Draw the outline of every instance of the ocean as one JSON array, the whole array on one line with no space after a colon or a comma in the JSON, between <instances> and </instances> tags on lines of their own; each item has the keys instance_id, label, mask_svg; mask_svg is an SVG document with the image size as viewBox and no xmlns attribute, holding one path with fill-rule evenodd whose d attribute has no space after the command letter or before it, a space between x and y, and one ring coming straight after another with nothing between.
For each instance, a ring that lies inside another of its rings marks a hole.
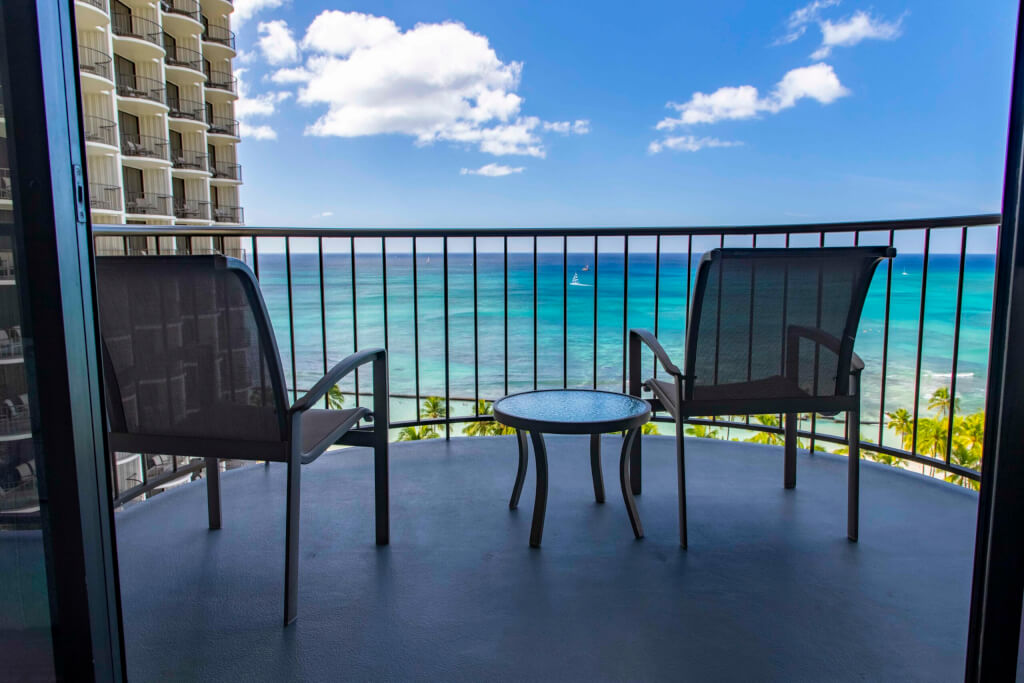
<instances>
[{"instance_id":1,"label":"ocean","mask_svg":"<svg viewBox=\"0 0 1024 683\"><path fill-rule=\"evenodd\" d=\"M919 332L921 336L919 413L928 415L927 399L936 388L949 386L951 381L960 255L932 253L927 264L923 330L919 330L924 256L910 252L893 260L884 405L880 402L886 303L886 265L880 266L871 286L854 348L866 363L862 386L864 434L876 439L880 413L903 407L913 412ZM623 355L623 253L569 251L566 256L546 250L537 254L536 369L537 387L593 387L595 295L597 303L597 388L622 389ZM452 415L473 415L473 395L492 400L505 395L504 296L504 254L480 252L477 257L477 361L474 365L474 323L473 256L464 249L448 254L448 340L450 393L453 400ZM325 360L321 329L320 259L317 253L291 253L295 375L293 379L285 254L265 251L261 243L258 272L291 388L308 389L323 373ZM331 365L355 349L385 345L382 254L356 252L356 309L352 305L352 262L349 252L325 251L323 259L327 365ZM967 254L965 265L956 389L962 414L983 410L994 274L993 254ZM399 397L416 395L412 254L407 251L387 253L387 335L393 420L413 418L416 402ZM445 395L444 255L420 247L417 257L419 396ZM508 255L508 393L534 388L534 253L512 250ZM661 252L658 294L658 337L678 363L682 360L686 310L688 254ZM628 326L654 329L656 257L647 251L629 254ZM369 393L368 371L361 378L360 393ZM695 274L700 254L694 251L689 275ZM348 380L342 390L353 393L355 384ZM563 333L567 354L563 379Z\"/></svg>"}]
</instances>

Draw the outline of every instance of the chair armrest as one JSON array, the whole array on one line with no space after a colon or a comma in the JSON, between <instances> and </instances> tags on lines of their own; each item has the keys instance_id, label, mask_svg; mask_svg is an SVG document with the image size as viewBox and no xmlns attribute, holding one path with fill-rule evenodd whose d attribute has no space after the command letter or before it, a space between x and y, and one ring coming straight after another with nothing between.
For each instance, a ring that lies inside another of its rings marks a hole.
<instances>
[{"instance_id":1,"label":"chair armrest","mask_svg":"<svg viewBox=\"0 0 1024 683\"><path fill-rule=\"evenodd\" d=\"M790 325L788 329L788 333L791 338L796 337L802 337L814 342L829 349L838 355L841 347L841 340L819 328L815 328L798 325ZM851 374L856 374L861 372L864 368L864 362L856 353L852 353L851 360Z\"/></svg>"},{"instance_id":2,"label":"chair armrest","mask_svg":"<svg viewBox=\"0 0 1024 683\"><path fill-rule=\"evenodd\" d=\"M667 352L658 341L656 337L650 331L642 329L630 329L630 335L637 338L653 351L656 357L669 375L679 378L684 376L677 366L673 364Z\"/></svg>"},{"instance_id":3,"label":"chair armrest","mask_svg":"<svg viewBox=\"0 0 1024 683\"><path fill-rule=\"evenodd\" d=\"M337 384L340 380L358 367L367 363L386 359L386 350L381 348L375 348L358 351L343 359L334 366L304 395L293 404L289 412L294 413L304 411L312 407L327 394L330 389Z\"/></svg>"}]
</instances>

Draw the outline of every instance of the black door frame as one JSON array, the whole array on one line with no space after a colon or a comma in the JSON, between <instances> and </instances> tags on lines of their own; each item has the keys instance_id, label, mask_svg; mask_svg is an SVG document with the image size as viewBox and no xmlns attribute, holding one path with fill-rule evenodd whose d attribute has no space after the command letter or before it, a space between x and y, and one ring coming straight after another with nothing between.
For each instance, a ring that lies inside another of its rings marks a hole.
<instances>
[{"instance_id":1,"label":"black door frame","mask_svg":"<svg viewBox=\"0 0 1024 683\"><path fill-rule=\"evenodd\" d=\"M59 680L121 681L126 676L112 504L98 369L92 263L80 105L73 0L48 1L8 0L0 3L0 34L6 45L4 105L12 173L15 226L14 234L33 434L49 598L55 671Z\"/></svg>"},{"instance_id":2,"label":"black door frame","mask_svg":"<svg viewBox=\"0 0 1024 683\"><path fill-rule=\"evenodd\" d=\"M1014 680L1016 673L1024 591L1024 403L1024 356L1019 345L1024 341L1024 236L1021 232L1024 211L1024 97L1024 2L1018 11L1001 223L998 243L984 443L984 464L982 469L966 668L967 681Z\"/></svg>"}]
</instances>

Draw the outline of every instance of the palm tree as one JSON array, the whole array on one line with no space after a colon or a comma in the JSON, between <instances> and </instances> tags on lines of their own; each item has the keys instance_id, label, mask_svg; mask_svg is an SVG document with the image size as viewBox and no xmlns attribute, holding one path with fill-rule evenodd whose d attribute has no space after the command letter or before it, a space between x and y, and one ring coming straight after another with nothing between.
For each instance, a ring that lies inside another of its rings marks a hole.
<instances>
[{"instance_id":1,"label":"palm tree","mask_svg":"<svg viewBox=\"0 0 1024 683\"><path fill-rule=\"evenodd\" d=\"M440 436L431 425L423 425L418 427L412 426L403 428L399 433L397 441L410 441L437 438Z\"/></svg>"},{"instance_id":2,"label":"palm tree","mask_svg":"<svg viewBox=\"0 0 1024 683\"><path fill-rule=\"evenodd\" d=\"M928 401L927 406L930 410L934 410L938 413L939 418L943 420L948 417L951 406L955 408L955 412L960 412L960 402L958 397L955 402L951 400L948 387L940 387L933 392Z\"/></svg>"},{"instance_id":3,"label":"palm tree","mask_svg":"<svg viewBox=\"0 0 1024 683\"><path fill-rule=\"evenodd\" d=\"M719 438L719 431L708 425L698 424L687 425L685 429L685 433L690 436L701 438Z\"/></svg>"},{"instance_id":4,"label":"palm tree","mask_svg":"<svg viewBox=\"0 0 1024 683\"><path fill-rule=\"evenodd\" d=\"M468 436L485 436L493 433L493 428L497 423L492 420L478 420L468 424L464 429L463 433ZM478 399L477 406L477 413L482 416L491 415L493 412L490 402L483 399Z\"/></svg>"},{"instance_id":5,"label":"palm tree","mask_svg":"<svg viewBox=\"0 0 1024 683\"><path fill-rule=\"evenodd\" d=\"M328 408L331 409L338 410L343 409L344 403L344 396L339 387L336 385L330 388L326 396Z\"/></svg>"},{"instance_id":6,"label":"palm tree","mask_svg":"<svg viewBox=\"0 0 1024 683\"><path fill-rule=\"evenodd\" d=\"M914 420L910 412L904 408L900 408L895 411L885 413L889 420L887 428L891 429L899 436L901 443L901 447L905 450L909 450L913 447L912 440L913 426Z\"/></svg>"},{"instance_id":7,"label":"palm tree","mask_svg":"<svg viewBox=\"0 0 1024 683\"><path fill-rule=\"evenodd\" d=\"M420 410L420 418L439 419L447 416L447 412L444 399L438 396L429 396L425 398Z\"/></svg>"},{"instance_id":8,"label":"palm tree","mask_svg":"<svg viewBox=\"0 0 1024 683\"><path fill-rule=\"evenodd\" d=\"M920 451L937 458L943 457L946 449L948 421L929 418L919 418L918 425L917 446Z\"/></svg>"},{"instance_id":9,"label":"palm tree","mask_svg":"<svg viewBox=\"0 0 1024 683\"><path fill-rule=\"evenodd\" d=\"M641 431L641 435L659 435L658 429L656 423L652 422L647 422L642 426Z\"/></svg>"},{"instance_id":10,"label":"palm tree","mask_svg":"<svg viewBox=\"0 0 1024 683\"><path fill-rule=\"evenodd\" d=\"M758 431L755 435L746 441L770 445L784 445L784 438L779 434L772 431ZM754 415L755 419L762 425L770 427L780 427L779 416L772 414L765 414L763 415Z\"/></svg>"}]
</instances>

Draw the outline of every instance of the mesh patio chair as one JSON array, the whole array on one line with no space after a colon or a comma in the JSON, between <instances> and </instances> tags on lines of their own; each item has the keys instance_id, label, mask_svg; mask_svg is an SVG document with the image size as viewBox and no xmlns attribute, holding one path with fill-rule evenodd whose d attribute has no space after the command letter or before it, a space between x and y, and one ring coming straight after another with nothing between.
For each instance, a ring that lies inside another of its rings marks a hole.
<instances>
[{"instance_id":1,"label":"mesh patio chair","mask_svg":"<svg viewBox=\"0 0 1024 683\"><path fill-rule=\"evenodd\" d=\"M301 465L309 464L335 443L374 448L376 544L389 543L388 478L388 393L386 353L382 348L359 351L340 361L303 396L289 406L284 373L267 310L252 272L240 261L219 255L194 256L113 256L96 258L97 285L103 369L111 451L149 453L206 458L209 528L221 528L220 490L217 458L287 463L287 495L284 623L289 624L296 616ZM341 410L328 410L315 407L340 380L361 365L373 362L373 412L363 406ZM373 428L358 428L360 420L373 421Z\"/></svg>"},{"instance_id":2,"label":"mesh patio chair","mask_svg":"<svg viewBox=\"0 0 1024 683\"><path fill-rule=\"evenodd\" d=\"M631 329L629 345L629 386L631 395L641 396L641 345L649 347L672 381L649 377L642 384L653 395L652 408L670 413L675 421L680 544L687 547L684 429L686 419L698 416L770 414L785 414L784 488L796 487L797 414L812 412L828 415L846 412L849 449L848 480L848 539L858 540L860 374L865 364L852 350L867 291L878 263L896 255L891 247L841 247L810 249L716 249L704 254L698 268L686 332L682 370L675 365L653 334L646 330ZM636 440L631 455L631 489L640 493L640 440Z\"/></svg>"}]
</instances>

